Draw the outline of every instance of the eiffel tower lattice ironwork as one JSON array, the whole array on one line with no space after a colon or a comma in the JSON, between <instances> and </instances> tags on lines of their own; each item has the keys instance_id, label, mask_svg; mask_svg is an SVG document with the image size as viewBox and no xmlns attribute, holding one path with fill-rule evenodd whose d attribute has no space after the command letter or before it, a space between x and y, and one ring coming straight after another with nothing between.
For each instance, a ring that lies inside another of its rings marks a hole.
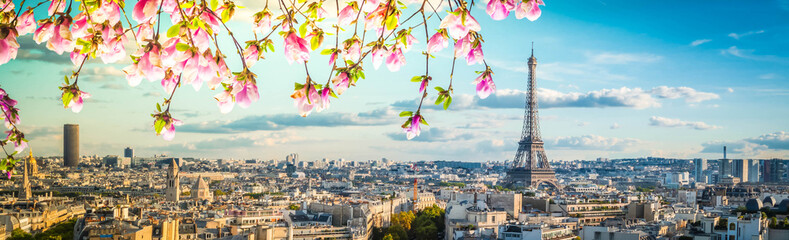
<instances>
[{"instance_id":1,"label":"eiffel tower lattice ironwork","mask_svg":"<svg viewBox=\"0 0 789 240\"><path fill-rule=\"evenodd\" d=\"M508 186L512 188L517 187L537 187L542 184L547 184L557 189L561 188L556 180L555 173L548 163L548 159L545 153L539 127L538 105L536 93L536 78L535 73L537 62L532 50L532 54L528 61L529 71L529 78L524 121L521 138L518 144L519 146L512 164L511 168L508 172L505 181Z\"/></svg>"}]
</instances>

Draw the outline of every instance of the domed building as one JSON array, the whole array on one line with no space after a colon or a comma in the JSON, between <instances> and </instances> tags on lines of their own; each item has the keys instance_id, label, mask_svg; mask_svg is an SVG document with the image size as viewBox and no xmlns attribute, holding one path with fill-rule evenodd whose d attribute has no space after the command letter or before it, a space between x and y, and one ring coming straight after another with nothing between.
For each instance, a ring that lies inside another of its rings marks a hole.
<instances>
[{"instance_id":1,"label":"domed building","mask_svg":"<svg viewBox=\"0 0 789 240\"><path fill-rule=\"evenodd\" d=\"M767 196L769 197L765 197L765 199L763 201L763 205L767 207L773 207L778 203L776 199L772 196Z\"/></svg>"},{"instance_id":2,"label":"domed building","mask_svg":"<svg viewBox=\"0 0 789 240\"><path fill-rule=\"evenodd\" d=\"M776 206L780 212L787 212L789 209L789 199L784 199Z\"/></svg>"},{"instance_id":3,"label":"domed building","mask_svg":"<svg viewBox=\"0 0 789 240\"><path fill-rule=\"evenodd\" d=\"M212 200L213 198L213 194L210 190L208 185L201 176L198 176L198 178L191 190L191 198L194 200Z\"/></svg>"},{"instance_id":4,"label":"domed building","mask_svg":"<svg viewBox=\"0 0 789 240\"><path fill-rule=\"evenodd\" d=\"M758 199L751 199L746 202L745 206L748 211L757 211L763 207L762 201Z\"/></svg>"}]
</instances>

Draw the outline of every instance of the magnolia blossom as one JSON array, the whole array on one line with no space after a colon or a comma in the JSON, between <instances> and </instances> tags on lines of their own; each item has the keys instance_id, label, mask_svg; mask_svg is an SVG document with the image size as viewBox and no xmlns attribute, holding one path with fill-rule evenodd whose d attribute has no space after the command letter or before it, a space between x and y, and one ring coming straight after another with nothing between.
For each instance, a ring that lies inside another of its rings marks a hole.
<instances>
[{"instance_id":1,"label":"magnolia blossom","mask_svg":"<svg viewBox=\"0 0 789 240\"><path fill-rule=\"evenodd\" d=\"M294 104L303 118L309 115L314 107L320 107L321 102L320 100L320 96L315 88L312 84L308 84L301 89L295 91L291 96L294 100Z\"/></svg>"},{"instance_id":2,"label":"magnolia blossom","mask_svg":"<svg viewBox=\"0 0 789 240\"><path fill-rule=\"evenodd\" d=\"M455 58L466 57L471 50L472 44L470 38L470 34L469 34L457 40L454 46L454 54Z\"/></svg>"},{"instance_id":3,"label":"magnolia blossom","mask_svg":"<svg viewBox=\"0 0 789 240\"><path fill-rule=\"evenodd\" d=\"M421 81L420 86L419 92L421 93L424 92L428 84L428 80L429 79L425 78Z\"/></svg>"},{"instance_id":4,"label":"magnolia blossom","mask_svg":"<svg viewBox=\"0 0 789 240\"><path fill-rule=\"evenodd\" d=\"M328 86L323 88L320 92L320 103L318 108L317 109L318 113L325 109L328 109L330 105L330 94L332 90Z\"/></svg>"},{"instance_id":5,"label":"magnolia blossom","mask_svg":"<svg viewBox=\"0 0 789 240\"><path fill-rule=\"evenodd\" d=\"M23 13L19 16L18 21L16 28L17 31L20 36L25 34L32 33L35 31L37 26L35 18L32 10L28 10Z\"/></svg>"},{"instance_id":6,"label":"magnolia blossom","mask_svg":"<svg viewBox=\"0 0 789 240\"><path fill-rule=\"evenodd\" d=\"M16 36L14 31L8 31L8 33L4 39L0 39L0 64L4 64L8 62L12 59L16 58L18 50L20 46L17 41Z\"/></svg>"},{"instance_id":7,"label":"magnolia blossom","mask_svg":"<svg viewBox=\"0 0 789 240\"><path fill-rule=\"evenodd\" d=\"M246 62L247 67L252 67L258 60L260 58L261 54L259 50L259 46L255 44L249 44L243 53L245 62Z\"/></svg>"},{"instance_id":8,"label":"magnolia blossom","mask_svg":"<svg viewBox=\"0 0 789 240\"><path fill-rule=\"evenodd\" d=\"M245 81L241 82L236 82L233 86L233 95L235 95L235 99L239 106L243 108L248 108L253 102L257 102L259 99L259 94L258 89L255 83L251 81Z\"/></svg>"},{"instance_id":9,"label":"magnolia blossom","mask_svg":"<svg viewBox=\"0 0 789 240\"><path fill-rule=\"evenodd\" d=\"M133 19L140 23L147 22L154 17L158 9L160 4L160 0L139 0L135 5L133 9L132 15Z\"/></svg>"},{"instance_id":10,"label":"magnolia blossom","mask_svg":"<svg viewBox=\"0 0 789 240\"><path fill-rule=\"evenodd\" d=\"M333 51L330 56L329 63L330 66L334 66L338 55L340 53L337 51Z\"/></svg>"},{"instance_id":11,"label":"magnolia blossom","mask_svg":"<svg viewBox=\"0 0 789 240\"><path fill-rule=\"evenodd\" d=\"M339 74L332 79L332 84L333 82L337 95L342 95L346 89L347 90L350 86L351 82L346 72L340 72Z\"/></svg>"},{"instance_id":12,"label":"magnolia blossom","mask_svg":"<svg viewBox=\"0 0 789 240\"><path fill-rule=\"evenodd\" d=\"M117 37L119 38L114 38L102 45L101 44L102 53L100 57L105 64L109 63L113 63L123 59L126 55L125 49L124 45L125 39L124 37Z\"/></svg>"},{"instance_id":13,"label":"magnolia blossom","mask_svg":"<svg viewBox=\"0 0 789 240\"><path fill-rule=\"evenodd\" d=\"M256 33L264 34L270 31L271 31L271 13L268 9L264 9L264 10L256 14L255 13L254 20L253 31L258 32Z\"/></svg>"},{"instance_id":14,"label":"magnolia blossom","mask_svg":"<svg viewBox=\"0 0 789 240\"><path fill-rule=\"evenodd\" d=\"M409 125L408 123L406 127L405 124L403 128L407 135L407 139L410 140L414 138L415 137L420 135L420 121L422 117L418 114L408 119L411 121Z\"/></svg>"},{"instance_id":15,"label":"magnolia blossom","mask_svg":"<svg viewBox=\"0 0 789 240\"><path fill-rule=\"evenodd\" d=\"M458 39L468 34L469 31L480 31L481 27L477 21L469 14L464 10L458 8L442 20L439 27L444 28L448 30L450 36L454 39ZM465 15L465 21L463 21L462 15Z\"/></svg>"},{"instance_id":16,"label":"magnolia blossom","mask_svg":"<svg viewBox=\"0 0 789 240\"><path fill-rule=\"evenodd\" d=\"M180 120L172 118L173 117L165 117L164 116L163 121L165 121L165 125L162 129L161 134L164 140L170 141L174 138L175 134L175 126L179 126L183 124Z\"/></svg>"},{"instance_id":17,"label":"magnolia blossom","mask_svg":"<svg viewBox=\"0 0 789 240\"><path fill-rule=\"evenodd\" d=\"M481 43L477 43L477 46L470 49L466 57L466 60L468 65L472 65L476 63L479 64L483 64L484 62L484 55L481 47Z\"/></svg>"},{"instance_id":18,"label":"magnolia blossom","mask_svg":"<svg viewBox=\"0 0 789 240\"><path fill-rule=\"evenodd\" d=\"M66 0L52 0L49 7L48 8L48 15L51 16L55 13L62 12L63 12L68 4L68 1Z\"/></svg>"},{"instance_id":19,"label":"magnolia blossom","mask_svg":"<svg viewBox=\"0 0 789 240\"><path fill-rule=\"evenodd\" d=\"M501 0L490 0L487 5L486 12L490 15L492 19L496 20L500 20L504 19L508 16L510 11Z\"/></svg>"},{"instance_id":20,"label":"magnolia blossom","mask_svg":"<svg viewBox=\"0 0 789 240\"><path fill-rule=\"evenodd\" d=\"M495 92L496 88L495 84L493 81L491 75L493 74L489 71L486 71L481 75L477 77L473 83L474 84L476 84L476 90L477 94L481 99L485 99L486 98L491 94Z\"/></svg>"},{"instance_id":21,"label":"magnolia blossom","mask_svg":"<svg viewBox=\"0 0 789 240\"><path fill-rule=\"evenodd\" d=\"M351 2L344 8L339 12L338 21L338 25L341 26L349 25L354 21L355 21L358 14L358 7L356 6L356 2Z\"/></svg>"},{"instance_id":22,"label":"magnolia blossom","mask_svg":"<svg viewBox=\"0 0 789 240\"><path fill-rule=\"evenodd\" d=\"M53 33L52 30L54 26L52 22L50 21L46 21L35 31L34 36L33 38L36 43L39 44L48 40L51 38Z\"/></svg>"},{"instance_id":23,"label":"magnolia blossom","mask_svg":"<svg viewBox=\"0 0 789 240\"><path fill-rule=\"evenodd\" d=\"M390 71L395 72L399 71L401 67L402 66L406 64L406 60L401 49L399 48L393 48L386 60L387 66L387 67Z\"/></svg>"},{"instance_id":24,"label":"magnolia blossom","mask_svg":"<svg viewBox=\"0 0 789 240\"><path fill-rule=\"evenodd\" d=\"M167 74L169 75L161 80L161 84L163 88L166 93L172 93L175 89L177 87L178 81L178 76L177 76L173 74Z\"/></svg>"},{"instance_id":25,"label":"magnolia blossom","mask_svg":"<svg viewBox=\"0 0 789 240\"><path fill-rule=\"evenodd\" d=\"M231 79L229 77L231 73L226 64L224 60L221 56L216 56L213 60L216 64L216 74L212 74L212 79L207 82L209 88L212 90L219 86L222 82L231 83Z\"/></svg>"},{"instance_id":26,"label":"magnolia blossom","mask_svg":"<svg viewBox=\"0 0 789 240\"><path fill-rule=\"evenodd\" d=\"M285 56L289 64L292 64L294 61L298 63L303 63L309 60L309 44L305 40L298 36L295 32L290 31L284 41Z\"/></svg>"},{"instance_id":27,"label":"magnolia blossom","mask_svg":"<svg viewBox=\"0 0 789 240\"><path fill-rule=\"evenodd\" d=\"M235 104L235 101L233 96L231 92L233 90L232 88L221 92L213 97L218 101L217 104L219 108L221 113L225 114L231 112Z\"/></svg>"},{"instance_id":28,"label":"magnolia blossom","mask_svg":"<svg viewBox=\"0 0 789 240\"><path fill-rule=\"evenodd\" d=\"M87 15L83 12L74 17L73 21L72 30L72 37L77 38L82 38L87 36L91 33L88 32L88 22ZM90 38L85 38L88 39Z\"/></svg>"},{"instance_id":29,"label":"magnolia blossom","mask_svg":"<svg viewBox=\"0 0 789 240\"><path fill-rule=\"evenodd\" d=\"M52 34L47 43L47 48L61 55L64 51L70 51L73 47L73 43L70 29L71 21L71 17L64 17L59 20L60 24L55 25L52 29Z\"/></svg>"},{"instance_id":30,"label":"magnolia blossom","mask_svg":"<svg viewBox=\"0 0 789 240\"><path fill-rule=\"evenodd\" d=\"M150 81L158 80L164 78L164 71L161 66L160 50L160 46L157 44L150 44L148 49L142 53L137 64L140 72Z\"/></svg>"},{"instance_id":31,"label":"magnolia blossom","mask_svg":"<svg viewBox=\"0 0 789 240\"><path fill-rule=\"evenodd\" d=\"M402 48L404 52L408 52L413 44L418 43L418 41L414 36L409 33L403 37L404 39L404 41L398 41L397 45L401 47L403 47Z\"/></svg>"},{"instance_id":32,"label":"magnolia blossom","mask_svg":"<svg viewBox=\"0 0 789 240\"><path fill-rule=\"evenodd\" d=\"M146 45L149 41L153 41L153 27L154 26L149 23L142 23L138 29L137 27L137 44L142 45Z\"/></svg>"},{"instance_id":33,"label":"magnolia blossom","mask_svg":"<svg viewBox=\"0 0 789 240\"><path fill-rule=\"evenodd\" d=\"M199 29L192 30L192 40L200 52L204 52L205 51L209 48L211 44L211 40L210 36L206 31L201 28L197 28Z\"/></svg>"},{"instance_id":34,"label":"magnolia blossom","mask_svg":"<svg viewBox=\"0 0 789 240\"><path fill-rule=\"evenodd\" d=\"M374 47L372 51L372 60L374 68L377 70L384 61L386 57L385 57L388 52L387 51L384 47Z\"/></svg>"},{"instance_id":35,"label":"magnolia blossom","mask_svg":"<svg viewBox=\"0 0 789 240\"><path fill-rule=\"evenodd\" d=\"M516 7L516 18L521 19L525 17L531 21L537 20L541 15L541 11L538 5L545 5L542 0L524 0Z\"/></svg>"},{"instance_id":36,"label":"magnolia blossom","mask_svg":"<svg viewBox=\"0 0 789 240\"><path fill-rule=\"evenodd\" d=\"M103 23L108 20L110 25L114 25L118 23L120 19L121 14L120 7L116 2L112 1L106 1L102 1L101 7L91 13L91 21L95 23Z\"/></svg>"},{"instance_id":37,"label":"magnolia blossom","mask_svg":"<svg viewBox=\"0 0 789 240\"><path fill-rule=\"evenodd\" d=\"M444 31L445 30L440 30L432 36L428 41L427 49L428 53L435 53L440 51L448 46L449 40L448 42L448 37Z\"/></svg>"},{"instance_id":38,"label":"magnolia blossom","mask_svg":"<svg viewBox=\"0 0 789 240\"><path fill-rule=\"evenodd\" d=\"M75 66L79 66L84 60L87 54L80 54L80 50L76 49L70 54L70 59Z\"/></svg>"},{"instance_id":39,"label":"magnolia blossom","mask_svg":"<svg viewBox=\"0 0 789 240\"><path fill-rule=\"evenodd\" d=\"M92 97L89 93L77 90L78 89L74 89L72 90L68 90L68 92L72 94L72 97L70 101L63 107L67 108L71 108L72 112L77 113L81 111L83 107L83 100ZM66 93L67 92L62 93L65 95Z\"/></svg>"},{"instance_id":40,"label":"magnolia blossom","mask_svg":"<svg viewBox=\"0 0 789 240\"><path fill-rule=\"evenodd\" d=\"M344 42L345 52L344 56L343 54L343 59L346 61L350 61L355 62L359 60L361 56L361 41L357 38L354 37L353 39Z\"/></svg>"}]
</instances>

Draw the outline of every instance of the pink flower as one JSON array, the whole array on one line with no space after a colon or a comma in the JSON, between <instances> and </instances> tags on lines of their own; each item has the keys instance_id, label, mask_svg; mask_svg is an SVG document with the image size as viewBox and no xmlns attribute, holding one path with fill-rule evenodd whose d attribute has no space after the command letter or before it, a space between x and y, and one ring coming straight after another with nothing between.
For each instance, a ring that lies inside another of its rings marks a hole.
<instances>
[{"instance_id":1,"label":"pink flower","mask_svg":"<svg viewBox=\"0 0 789 240\"><path fill-rule=\"evenodd\" d=\"M358 38L354 37L354 38L344 42L345 53L342 58L346 61L350 61L355 62L359 60L361 56L361 42Z\"/></svg>"},{"instance_id":2,"label":"pink flower","mask_svg":"<svg viewBox=\"0 0 789 240\"><path fill-rule=\"evenodd\" d=\"M67 4L68 4L66 0L52 0L49 7L48 8L48 15L51 16L55 13L59 12L63 12L65 9Z\"/></svg>"},{"instance_id":3,"label":"pink flower","mask_svg":"<svg viewBox=\"0 0 789 240\"><path fill-rule=\"evenodd\" d=\"M202 9L202 12L199 17L202 20L210 26L212 31L215 33L217 33L221 32L222 28L220 26L220 20L215 17L216 13L211 10L211 9L206 7Z\"/></svg>"},{"instance_id":4,"label":"pink flower","mask_svg":"<svg viewBox=\"0 0 789 240\"><path fill-rule=\"evenodd\" d=\"M260 57L260 53L258 48L259 48L257 44L252 44L248 45L243 54L244 55L244 59L246 63L247 67L251 67L257 62Z\"/></svg>"},{"instance_id":5,"label":"pink flower","mask_svg":"<svg viewBox=\"0 0 789 240\"><path fill-rule=\"evenodd\" d=\"M490 0L487 5L486 12L490 15L492 19L496 20L500 20L504 19L508 16L509 12L509 11L501 1L502 0Z\"/></svg>"},{"instance_id":6,"label":"pink flower","mask_svg":"<svg viewBox=\"0 0 789 240\"><path fill-rule=\"evenodd\" d=\"M2 9L2 11L0 11L0 13L9 12L13 12L15 7L13 1L7 0L0 0L0 9Z\"/></svg>"},{"instance_id":7,"label":"pink flower","mask_svg":"<svg viewBox=\"0 0 789 240\"><path fill-rule=\"evenodd\" d=\"M154 17L159 7L160 0L139 0L135 5L133 9L133 19L139 23L147 22Z\"/></svg>"},{"instance_id":8,"label":"pink flower","mask_svg":"<svg viewBox=\"0 0 789 240\"><path fill-rule=\"evenodd\" d=\"M372 61L375 69L377 70L384 61L387 53L387 50L383 47L377 46L379 47L374 47L372 51Z\"/></svg>"},{"instance_id":9,"label":"pink flower","mask_svg":"<svg viewBox=\"0 0 789 240\"><path fill-rule=\"evenodd\" d=\"M422 80L420 84L420 88L419 91L420 93L424 92L428 84L428 79L426 78Z\"/></svg>"},{"instance_id":10,"label":"pink flower","mask_svg":"<svg viewBox=\"0 0 789 240\"><path fill-rule=\"evenodd\" d=\"M323 88L320 92L320 103L318 108L317 109L318 112L320 112L325 109L328 109L330 105L330 94L332 90L328 86Z\"/></svg>"},{"instance_id":11,"label":"pink flower","mask_svg":"<svg viewBox=\"0 0 789 240\"><path fill-rule=\"evenodd\" d=\"M428 49L428 53L435 53L440 51L448 46L448 37L444 31L444 29L440 30L436 33L428 40L428 44L427 49Z\"/></svg>"},{"instance_id":12,"label":"pink flower","mask_svg":"<svg viewBox=\"0 0 789 240\"><path fill-rule=\"evenodd\" d=\"M137 64L140 71L149 81L153 81L158 80L164 78L164 71L161 66L161 62L160 55L161 52L159 44L150 44L146 49L146 50L140 58Z\"/></svg>"},{"instance_id":13,"label":"pink flower","mask_svg":"<svg viewBox=\"0 0 789 240\"><path fill-rule=\"evenodd\" d=\"M298 110L300 115L304 117L308 116L311 112L313 108L320 105L320 96L315 88L312 84L307 84L301 89L295 91L290 97L294 99L294 103Z\"/></svg>"},{"instance_id":14,"label":"pink flower","mask_svg":"<svg viewBox=\"0 0 789 240\"><path fill-rule=\"evenodd\" d=\"M78 48L71 52L70 57L70 58L72 62L75 66L79 66L84 60L86 56L86 54L80 54Z\"/></svg>"},{"instance_id":15,"label":"pink flower","mask_svg":"<svg viewBox=\"0 0 789 240\"><path fill-rule=\"evenodd\" d=\"M342 95L346 89L347 90L349 88L351 83L349 78L346 72L340 72L339 74L332 79L332 84L333 82L337 95Z\"/></svg>"},{"instance_id":16,"label":"pink flower","mask_svg":"<svg viewBox=\"0 0 789 240\"><path fill-rule=\"evenodd\" d=\"M491 94L495 92L496 88L495 84L492 79L491 74L492 76L492 72L488 71L484 71L482 75L478 76L473 83L476 84L476 89L477 95L481 98L479 99L484 99L486 98Z\"/></svg>"},{"instance_id":17,"label":"pink flower","mask_svg":"<svg viewBox=\"0 0 789 240\"><path fill-rule=\"evenodd\" d=\"M305 40L300 37L293 31L290 31L284 41L285 56L289 64L292 64L294 61L298 63L303 63L309 61L309 44Z\"/></svg>"},{"instance_id":18,"label":"pink flower","mask_svg":"<svg viewBox=\"0 0 789 240\"><path fill-rule=\"evenodd\" d=\"M481 28L478 22L467 12L459 8L451 13L441 21L440 28L446 28L453 39L458 39L468 34L469 31L480 31ZM465 15L465 21L463 21L463 15Z\"/></svg>"},{"instance_id":19,"label":"pink flower","mask_svg":"<svg viewBox=\"0 0 789 240\"><path fill-rule=\"evenodd\" d=\"M454 47L454 56L458 58L467 56L468 54L471 50L471 46L470 35L467 35L457 40Z\"/></svg>"},{"instance_id":20,"label":"pink flower","mask_svg":"<svg viewBox=\"0 0 789 240\"><path fill-rule=\"evenodd\" d=\"M407 135L407 139L410 140L414 138L415 137L420 135L420 125L421 115L415 115L409 119L411 122L405 126L403 128Z\"/></svg>"},{"instance_id":21,"label":"pink flower","mask_svg":"<svg viewBox=\"0 0 789 240\"><path fill-rule=\"evenodd\" d=\"M15 31L9 30L7 34L4 39L0 39L0 65L8 62L12 59L16 58L20 46L18 43L16 38Z\"/></svg>"},{"instance_id":22,"label":"pink flower","mask_svg":"<svg viewBox=\"0 0 789 240\"><path fill-rule=\"evenodd\" d=\"M404 52L408 52L413 44L418 43L418 40L409 33L410 34L408 34L404 36L402 41L398 41L397 44L399 46L403 49Z\"/></svg>"},{"instance_id":23,"label":"pink flower","mask_svg":"<svg viewBox=\"0 0 789 240\"><path fill-rule=\"evenodd\" d=\"M193 34L192 40L193 40L196 47L197 47L200 52L204 52L205 51L210 47L211 41L210 37L206 31L200 28L197 29L192 31L192 36Z\"/></svg>"},{"instance_id":24,"label":"pink flower","mask_svg":"<svg viewBox=\"0 0 789 240\"><path fill-rule=\"evenodd\" d=\"M538 5L545 5L542 0L525 0L520 3L516 9L516 18L521 19L525 17L531 21L537 20L541 15L541 11Z\"/></svg>"},{"instance_id":25,"label":"pink flower","mask_svg":"<svg viewBox=\"0 0 789 240\"><path fill-rule=\"evenodd\" d=\"M482 44L478 42L476 47L472 48L468 53L466 57L467 64L469 65L473 65L474 63L483 64L484 62L484 55L482 51L481 46Z\"/></svg>"},{"instance_id":26,"label":"pink flower","mask_svg":"<svg viewBox=\"0 0 789 240\"><path fill-rule=\"evenodd\" d=\"M349 25L354 21L355 21L358 14L358 7L356 6L356 2L350 2L347 6L340 11L338 18L338 25L341 26Z\"/></svg>"},{"instance_id":27,"label":"pink flower","mask_svg":"<svg viewBox=\"0 0 789 240\"><path fill-rule=\"evenodd\" d=\"M164 140L170 141L174 139L175 133L175 126L179 126L183 123L179 120L175 119L171 117L164 117L165 125L162 130L161 134Z\"/></svg>"},{"instance_id":28,"label":"pink flower","mask_svg":"<svg viewBox=\"0 0 789 240\"><path fill-rule=\"evenodd\" d=\"M406 64L405 56L403 54L401 49L399 48L394 48L389 54L389 55L386 60L387 66L387 67L390 71L395 72L399 71L401 67L402 66Z\"/></svg>"},{"instance_id":29,"label":"pink flower","mask_svg":"<svg viewBox=\"0 0 789 240\"><path fill-rule=\"evenodd\" d=\"M184 59L178 59L184 56L183 52L177 51L177 45L180 41L180 37L172 37L174 38L167 39L162 46L161 62L163 67L172 67L178 62L182 61Z\"/></svg>"},{"instance_id":30,"label":"pink flower","mask_svg":"<svg viewBox=\"0 0 789 240\"><path fill-rule=\"evenodd\" d=\"M177 87L178 81L178 76L173 74L174 75L170 75L168 79L167 77L161 80L161 84L163 88L166 93L172 93L175 89Z\"/></svg>"},{"instance_id":31,"label":"pink flower","mask_svg":"<svg viewBox=\"0 0 789 240\"><path fill-rule=\"evenodd\" d=\"M88 31L88 27L87 16L84 12L79 14L73 19L72 36L72 37L77 38L90 39L85 37L91 34Z\"/></svg>"},{"instance_id":32,"label":"pink flower","mask_svg":"<svg viewBox=\"0 0 789 240\"><path fill-rule=\"evenodd\" d=\"M248 108L253 102L257 102L259 99L259 94L257 86L254 82L246 80L242 82L236 82L233 86L233 92L235 92L235 99L242 108Z\"/></svg>"},{"instance_id":33,"label":"pink flower","mask_svg":"<svg viewBox=\"0 0 789 240\"><path fill-rule=\"evenodd\" d=\"M231 112L235 104L234 98L232 94L231 95L232 88L227 90L226 90L214 96L214 98L218 101L217 104L219 108L221 113L225 114Z\"/></svg>"},{"instance_id":34,"label":"pink flower","mask_svg":"<svg viewBox=\"0 0 789 240\"><path fill-rule=\"evenodd\" d=\"M18 152L22 152L26 147L27 149L28 143L24 141L14 141L14 145L15 145L14 151Z\"/></svg>"},{"instance_id":35,"label":"pink flower","mask_svg":"<svg viewBox=\"0 0 789 240\"><path fill-rule=\"evenodd\" d=\"M70 91L73 96L70 102L65 106L63 107L70 108L71 108L72 112L77 113L81 111L83 107L83 100L92 97L89 93L81 91L80 91L76 89ZM65 96L65 91L64 94Z\"/></svg>"},{"instance_id":36,"label":"pink flower","mask_svg":"<svg viewBox=\"0 0 789 240\"><path fill-rule=\"evenodd\" d=\"M267 8L262 11L254 15L254 20L253 31L262 34L268 33L271 29L271 13Z\"/></svg>"},{"instance_id":37,"label":"pink flower","mask_svg":"<svg viewBox=\"0 0 789 240\"><path fill-rule=\"evenodd\" d=\"M129 85L130 86L135 87L140 84L143 78L143 74L140 71L137 64L133 64L126 67L121 70L126 74L126 78ZM74 53L72 53L73 57ZM84 59L84 54L83 57Z\"/></svg>"},{"instance_id":38,"label":"pink flower","mask_svg":"<svg viewBox=\"0 0 789 240\"><path fill-rule=\"evenodd\" d=\"M201 87L203 82L213 83L214 82L220 82L222 79L218 79L218 71L219 69L217 63L212 55L210 51L206 51L199 59L198 66L198 74L196 80L192 82L192 85L197 92Z\"/></svg>"},{"instance_id":39,"label":"pink flower","mask_svg":"<svg viewBox=\"0 0 789 240\"><path fill-rule=\"evenodd\" d=\"M34 41L38 44L39 44L48 40L52 37L54 28L53 22L47 21L36 30L34 34Z\"/></svg>"},{"instance_id":40,"label":"pink flower","mask_svg":"<svg viewBox=\"0 0 789 240\"><path fill-rule=\"evenodd\" d=\"M108 20L110 25L116 25L120 20L120 7L116 2L112 1L102 1L101 7L91 13L91 21L100 24L104 22Z\"/></svg>"},{"instance_id":41,"label":"pink flower","mask_svg":"<svg viewBox=\"0 0 789 240\"><path fill-rule=\"evenodd\" d=\"M143 45L148 44L146 43L152 40L153 40L154 33L153 26L148 23L144 23L139 26L136 36L137 36L137 42L139 45Z\"/></svg>"},{"instance_id":42,"label":"pink flower","mask_svg":"<svg viewBox=\"0 0 789 240\"><path fill-rule=\"evenodd\" d=\"M335 63L338 55L339 54L338 51L335 51L331 53L329 63L330 66L334 66Z\"/></svg>"},{"instance_id":43,"label":"pink flower","mask_svg":"<svg viewBox=\"0 0 789 240\"><path fill-rule=\"evenodd\" d=\"M36 30L37 25L35 20L34 15L32 10L28 10L23 13L19 16L18 21L16 28L17 31L20 36L25 34L32 33Z\"/></svg>"},{"instance_id":44,"label":"pink flower","mask_svg":"<svg viewBox=\"0 0 789 240\"><path fill-rule=\"evenodd\" d=\"M105 64L117 62L126 56L125 48L123 43L124 41L123 37L118 38L114 38L102 45L103 54L102 52L101 57L102 60Z\"/></svg>"},{"instance_id":45,"label":"pink flower","mask_svg":"<svg viewBox=\"0 0 789 240\"><path fill-rule=\"evenodd\" d=\"M71 17L64 17L60 19L59 18L60 24L54 26L52 33L52 36L47 43L47 48L61 55L64 51L69 51L69 52L73 49L73 45L70 28L71 22Z\"/></svg>"}]
</instances>

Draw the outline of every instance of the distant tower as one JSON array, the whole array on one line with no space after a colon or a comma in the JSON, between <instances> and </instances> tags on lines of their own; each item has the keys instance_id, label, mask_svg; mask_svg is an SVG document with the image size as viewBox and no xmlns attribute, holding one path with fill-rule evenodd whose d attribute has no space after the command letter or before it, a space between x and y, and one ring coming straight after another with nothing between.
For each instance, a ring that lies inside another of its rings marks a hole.
<instances>
[{"instance_id":1,"label":"distant tower","mask_svg":"<svg viewBox=\"0 0 789 240\"><path fill-rule=\"evenodd\" d=\"M134 150L130 147L126 147L124 150L124 157L126 157L132 159L133 159L134 155Z\"/></svg>"},{"instance_id":2,"label":"distant tower","mask_svg":"<svg viewBox=\"0 0 789 240\"><path fill-rule=\"evenodd\" d=\"M209 185L204 180L202 176L198 176L198 178L192 188L191 196L193 200L212 200L213 198L212 192L210 192Z\"/></svg>"},{"instance_id":3,"label":"distant tower","mask_svg":"<svg viewBox=\"0 0 789 240\"><path fill-rule=\"evenodd\" d=\"M172 158L167 174L166 200L172 202L178 202L180 197L179 169L179 167L174 158L173 160Z\"/></svg>"},{"instance_id":4,"label":"distant tower","mask_svg":"<svg viewBox=\"0 0 789 240\"><path fill-rule=\"evenodd\" d=\"M508 186L512 188L517 187L536 187L543 183L550 185L557 189L560 188L556 179L555 173L549 164L544 149L540 133L539 124L538 108L536 90L536 69L537 61L533 54L533 50L528 62L529 70L529 78L523 129L522 130L521 140L518 142L519 146L511 168L508 172L505 181Z\"/></svg>"},{"instance_id":5,"label":"distant tower","mask_svg":"<svg viewBox=\"0 0 789 240\"><path fill-rule=\"evenodd\" d=\"M696 159L694 160L695 166L695 181L698 183L706 183L708 182L707 177L705 173L708 167L708 164L707 159Z\"/></svg>"},{"instance_id":6,"label":"distant tower","mask_svg":"<svg viewBox=\"0 0 789 240\"><path fill-rule=\"evenodd\" d=\"M24 167L23 172L23 178L22 189L20 189L19 197L25 200L30 200L32 197L32 193L29 180L29 175L28 177L29 172L29 168L28 167L29 163L26 159L23 162Z\"/></svg>"},{"instance_id":7,"label":"distant tower","mask_svg":"<svg viewBox=\"0 0 789 240\"><path fill-rule=\"evenodd\" d=\"M29 157L28 159L30 171L29 172L29 176L36 177L34 176L38 175L38 167L36 159L33 157L32 148L29 148Z\"/></svg>"},{"instance_id":8,"label":"distant tower","mask_svg":"<svg viewBox=\"0 0 789 240\"><path fill-rule=\"evenodd\" d=\"M67 167L75 167L79 165L80 158L79 151L79 124L64 124L64 136L63 140L64 146L63 150L64 166Z\"/></svg>"}]
</instances>

